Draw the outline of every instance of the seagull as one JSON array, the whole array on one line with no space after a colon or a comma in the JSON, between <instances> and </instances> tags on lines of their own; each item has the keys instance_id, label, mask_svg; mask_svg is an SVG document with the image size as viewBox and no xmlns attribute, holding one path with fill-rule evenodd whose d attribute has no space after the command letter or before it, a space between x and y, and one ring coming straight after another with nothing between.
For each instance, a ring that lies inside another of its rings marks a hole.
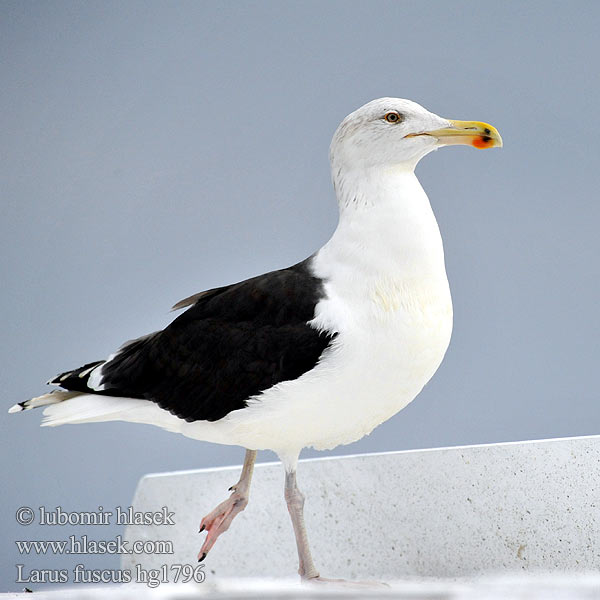
<instances>
[{"instance_id":1,"label":"seagull","mask_svg":"<svg viewBox=\"0 0 600 600\"><path fill-rule=\"evenodd\" d=\"M382 98L371 101L347 116L336 129L330 148L331 175L339 207L339 223L328 243L304 261L244 281L200 292L179 302L172 308L185 310L164 329L125 343L109 357L63 373L48 382L60 389L12 406L9 413L45 406L42 426L115 421L151 424L194 439L246 448L240 480L230 488L232 494L202 519L199 530L207 532L197 559L204 560L216 541L247 504L257 450L270 449L279 456L285 471L284 494L296 539L300 577L305 580L322 580L311 555L303 514L304 496L296 483L299 452L306 447L324 450L359 440L410 403L438 369L449 344L452 330L452 307L441 236L427 196L413 172L420 159L441 146L464 144L482 149L503 146L498 130L486 123L445 119L406 99Z\"/></svg>"}]
</instances>

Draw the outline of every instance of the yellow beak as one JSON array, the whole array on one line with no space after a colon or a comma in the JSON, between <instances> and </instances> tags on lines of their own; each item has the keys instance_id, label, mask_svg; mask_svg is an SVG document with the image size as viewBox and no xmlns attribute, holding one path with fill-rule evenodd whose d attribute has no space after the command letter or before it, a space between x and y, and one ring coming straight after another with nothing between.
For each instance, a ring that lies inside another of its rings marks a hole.
<instances>
[{"instance_id":1,"label":"yellow beak","mask_svg":"<svg viewBox=\"0 0 600 600\"><path fill-rule=\"evenodd\" d=\"M502 139L496 128L486 123L474 121L467 121L449 120L452 125L449 127L436 130L432 130L417 134L410 134L406 137L412 137L425 135L437 138L441 145L455 145L460 144L471 145L477 148L482 149L497 147L503 147Z\"/></svg>"}]
</instances>

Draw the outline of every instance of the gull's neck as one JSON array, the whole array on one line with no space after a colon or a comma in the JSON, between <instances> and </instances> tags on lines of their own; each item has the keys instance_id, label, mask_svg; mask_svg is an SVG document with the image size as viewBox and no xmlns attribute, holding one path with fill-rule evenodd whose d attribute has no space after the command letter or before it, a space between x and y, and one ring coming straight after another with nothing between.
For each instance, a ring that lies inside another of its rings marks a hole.
<instances>
[{"instance_id":1,"label":"gull's neck","mask_svg":"<svg viewBox=\"0 0 600 600\"><path fill-rule=\"evenodd\" d=\"M392 276L404 279L441 278L446 279L442 241L437 223L428 199L412 169L396 167L372 167L349 170L333 167L333 177L340 213L339 224L331 239L323 249L333 262L346 262L359 267L366 274Z\"/></svg>"}]
</instances>

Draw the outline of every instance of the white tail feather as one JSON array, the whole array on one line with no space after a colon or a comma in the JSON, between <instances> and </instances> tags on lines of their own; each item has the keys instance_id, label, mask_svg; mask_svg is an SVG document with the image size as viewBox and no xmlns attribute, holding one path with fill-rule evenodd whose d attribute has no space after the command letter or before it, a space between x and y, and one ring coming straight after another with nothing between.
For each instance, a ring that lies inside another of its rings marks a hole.
<instances>
[{"instance_id":1,"label":"white tail feather","mask_svg":"<svg viewBox=\"0 0 600 600\"><path fill-rule=\"evenodd\" d=\"M50 405L45 408L42 426L53 426L94 422L119 421L124 421L151 424L175 432L181 432L181 426L184 422L152 402L146 400L88 394L78 394L65 402Z\"/></svg>"}]
</instances>

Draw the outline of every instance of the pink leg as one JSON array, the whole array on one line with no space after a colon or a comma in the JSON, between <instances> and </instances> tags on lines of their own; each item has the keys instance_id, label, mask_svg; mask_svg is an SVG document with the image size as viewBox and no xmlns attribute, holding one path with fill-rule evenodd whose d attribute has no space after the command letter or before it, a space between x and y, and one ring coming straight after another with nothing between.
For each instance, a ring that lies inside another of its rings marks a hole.
<instances>
[{"instance_id":1,"label":"pink leg","mask_svg":"<svg viewBox=\"0 0 600 600\"><path fill-rule=\"evenodd\" d=\"M200 526L200 532L207 530L207 535L198 555L198 561L200 562L204 560L220 535L228 529L236 515L243 511L248 504L249 491L254 465L256 458L257 450L247 450L241 475L239 481L229 489L233 492L228 499L221 503L212 511L202 519Z\"/></svg>"},{"instance_id":2,"label":"pink leg","mask_svg":"<svg viewBox=\"0 0 600 600\"><path fill-rule=\"evenodd\" d=\"M285 497L288 509L291 519L296 539L299 562L299 567L298 572L303 580L310 580L319 578L319 574L313 562L309 547L303 513L304 501L304 496L297 487L296 476L296 471L295 466L289 470L286 469L285 478Z\"/></svg>"},{"instance_id":3,"label":"pink leg","mask_svg":"<svg viewBox=\"0 0 600 600\"><path fill-rule=\"evenodd\" d=\"M299 560L299 571L302 581L318 584L332 584L336 586L356 588L371 588L390 587L386 584L372 581L354 582L337 579L329 579L321 577L315 566L310 552L303 513L304 501L304 496L297 487L296 476L296 465L294 463L286 465L285 484L285 498L295 534Z\"/></svg>"}]
</instances>

